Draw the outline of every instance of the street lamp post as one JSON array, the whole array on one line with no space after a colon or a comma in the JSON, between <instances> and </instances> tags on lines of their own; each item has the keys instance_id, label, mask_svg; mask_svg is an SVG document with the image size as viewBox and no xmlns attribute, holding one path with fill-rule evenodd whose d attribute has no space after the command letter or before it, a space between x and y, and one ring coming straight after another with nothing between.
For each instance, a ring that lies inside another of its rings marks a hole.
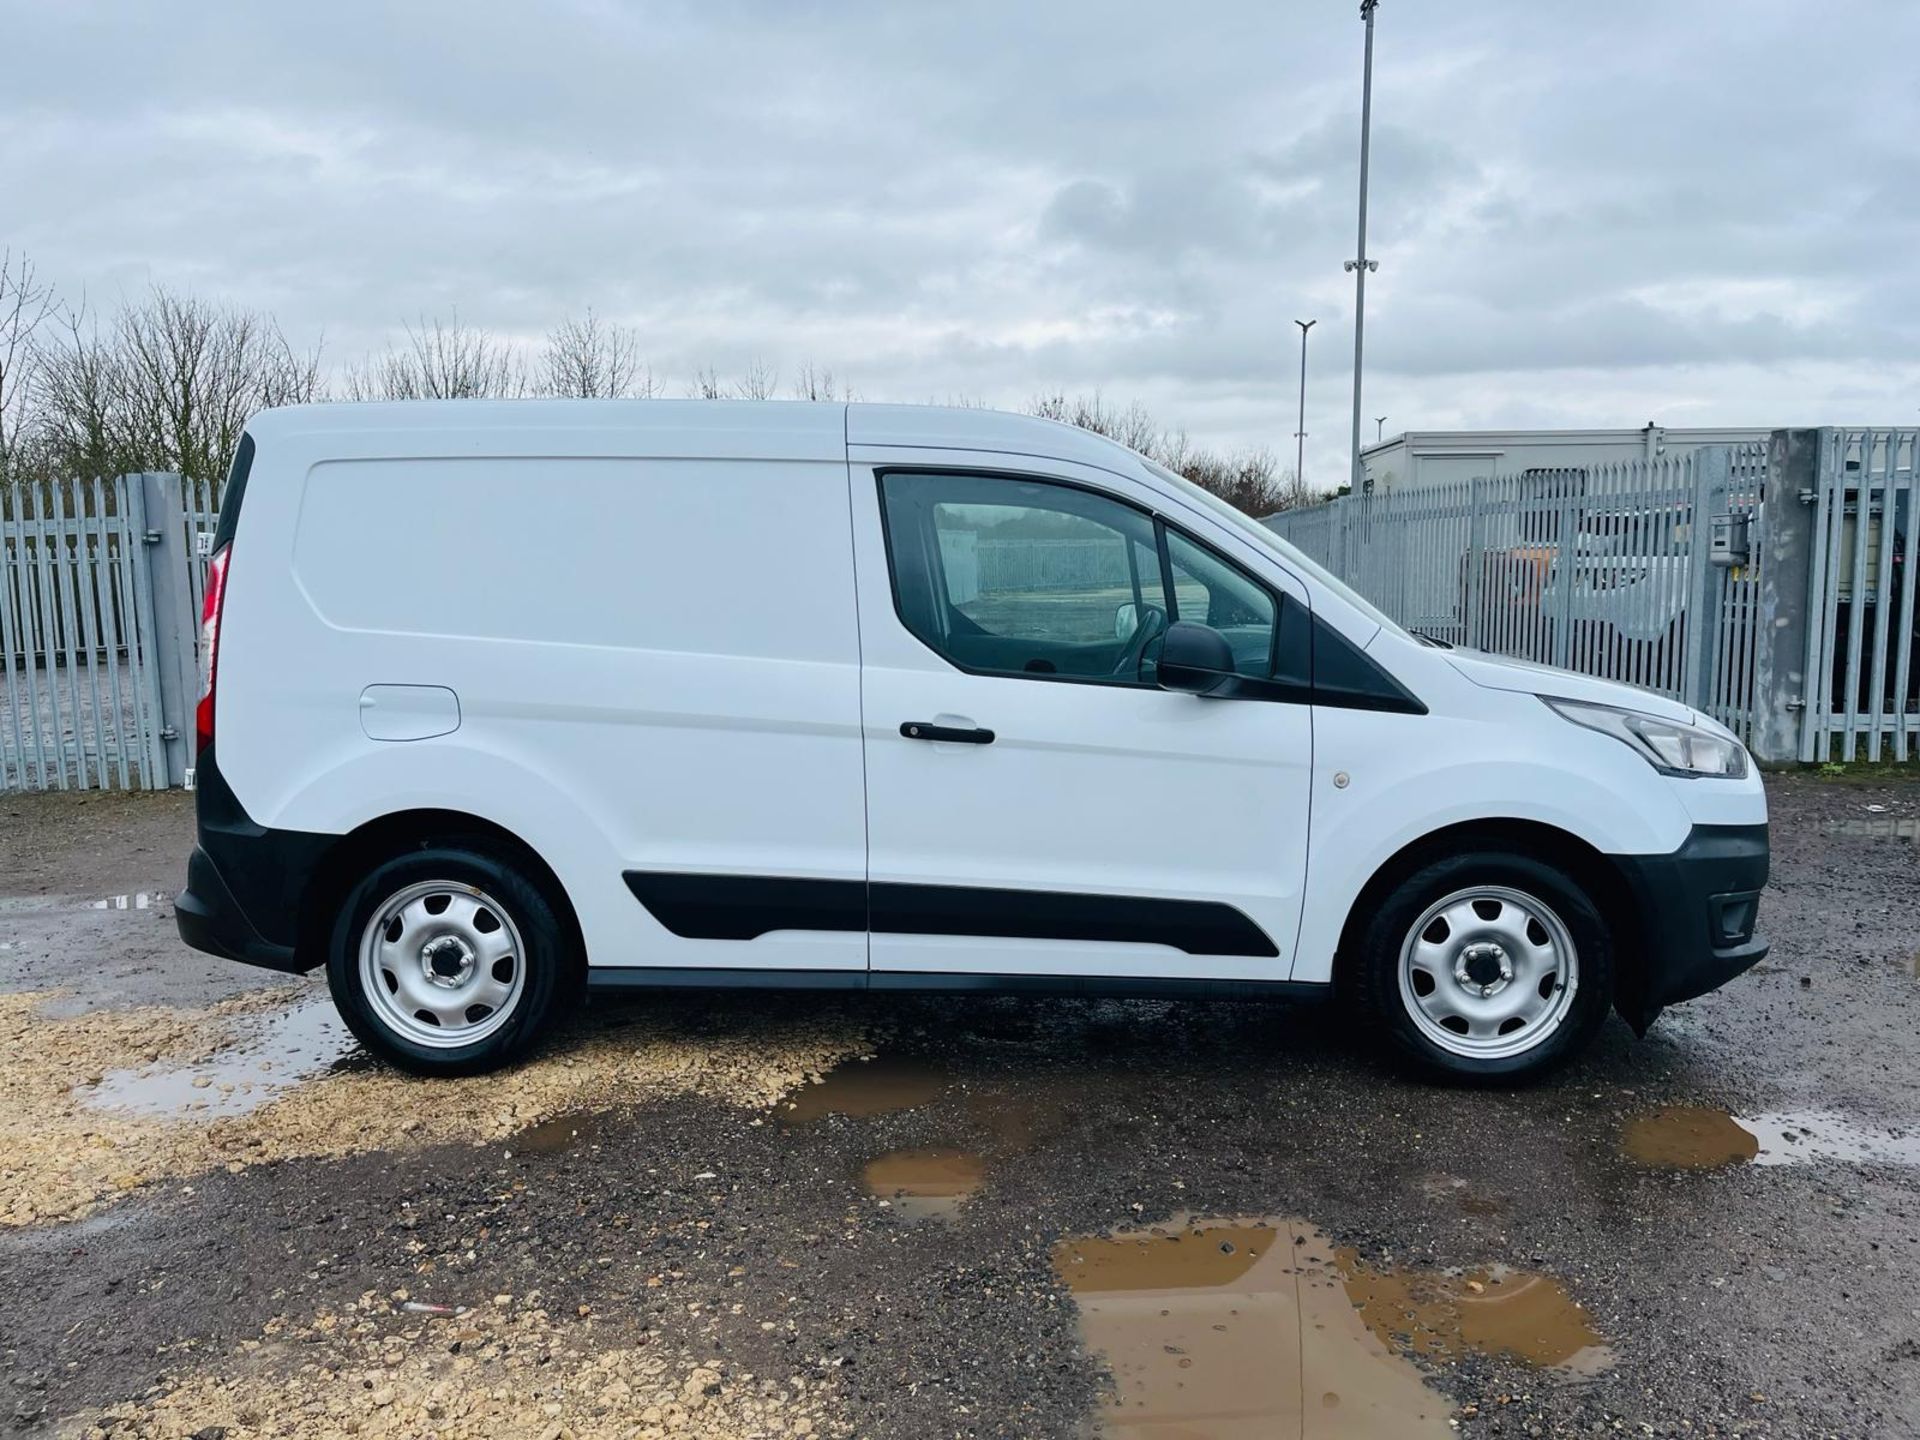
<instances>
[{"instance_id":1,"label":"street lamp post","mask_svg":"<svg viewBox=\"0 0 1920 1440\"><path fill-rule=\"evenodd\" d=\"M1295 478L1294 485L1296 492L1304 493L1304 468L1303 464L1305 431L1304 426L1304 400L1306 380L1307 342L1308 331L1316 324L1318 320L1296 321L1301 333L1301 348L1298 421L1295 436L1297 445Z\"/></svg>"},{"instance_id":2,"label":"street lamp post","mask_svg":"<svg viewBox=\"0 0 1920 1440\"><path fill-rule=\"evenodd\" d=\"M1384 420L1389 417L1381 416L1376 418L1377 433L1376 438L1377 442L1383 439L1384 427Z\"/></svg>"},{"instance_id":3,"label":"street lamp post","mask_svg":"<svg viewBox=\"0 0 1920 1440\"><path fill-rule=\"evenodd\" d=\"M1356 287L1354 364L1351 441L1352 455L1352 489L1357 495L1365 489L1365 479L1360 454L1360 429L1362 414L1362 380L1365 277L1369 271L1377 269L1377 262L1367 259L1366 244L1371 87L1375 0L1361 0L1360 8L1365 27L1358 217L1358 240L1356 257L1346 262L1344 268L1355 274Z\"/></svg>"}]
</instances>

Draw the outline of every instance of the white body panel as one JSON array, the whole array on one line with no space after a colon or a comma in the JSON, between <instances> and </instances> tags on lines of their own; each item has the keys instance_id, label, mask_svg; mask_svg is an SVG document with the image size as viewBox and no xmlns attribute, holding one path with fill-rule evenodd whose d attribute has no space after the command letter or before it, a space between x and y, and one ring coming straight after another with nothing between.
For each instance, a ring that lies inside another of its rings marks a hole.
<instances>
[{"instance_id":1,"label":"white body panel","mask_svg":"<svg viewBox=\"0 0 1920 1440\"><path fill-rule=\"evenodd\" d=\"M222 640L219 762L252 819L268 827L340 833L393 811L431 807L478 815L525 839L562 878L596 965L866 967L864 936L785 932L746 944L681 938L660 927L625 887L624 870L658 869L863 880L866 862L858 658L840 409L785 406L782 427L729 425L724 406L455 405L366 407L368 426L342 432L327 409L280 412L254 422L258 455L235 545ZM457 694L462 723L446 736L397 745L367 739L357 705L367 684L443 685Z\"/></svg>"},{"instance_id":2,"label":"white body panel","mask_svg":"<svg viewBox=\"0 0 1920 1440\"><path fill-rule=\"evenodd\" d=\"M401 810L456 810L504 827L541 855L566 889L594 966L915 971L1325 981L1354 898L1385 861L1424 834L1472 819L1518 819L1554 826L1608 854L1668 853L1697 825L1764 821L1760 780L1670 779L1613 738L1568 723L1535 697L1544 693L1685 718L1685 708L1627 687L1418 646L1256 526L1087 433L1021 417L914 407L646 402L457 402L297 408L255 418L256 454L234 543L221 636L217 752L222 773L251 819L265 827L338 835ZM1026 474L1066 482L1152 512L1363 649L1427 708L1425 714L1206 699L1170 691L961 671L908 632L895 606L875 470L892 467ZM622 879L626 871L1122 896L1227 905L1260 927L1276 955L1198 955L1159 943L787 929L744 940L683 938L656 920ZM902 721L991 727L992 745L931 744L901 738Z\"/></svg>"},{"instance_id":3,"label":"white body panel","mask_svg":"<svg viewBox=\"0 0 1920 1440\"><path fill-rule=\"evenodd\" d=\"M897 617L882 535L876 474L883 469L953 468L1022 473L1088 486L1173 516L1245 562L1237 538L1133 478L1067 461L963 450L854 445L851 472L861 614L867 753L869 872L874 884L911 883L1223 902L1251 918L1272 941L1278 956L1191 955L1162 944L1090 944L1075 940L879 933L871 941L874 970L1268 980L1289 978L1305 873L1313 742L1311 709L1304 706L1210 703L1177 693L960 671L908 632ZM928 744L902 737L900 725L917 720L996 731L992 745ZM1304 605L1305 588L1282 579L1287 593Z\"/></svg>"}]
</instances>

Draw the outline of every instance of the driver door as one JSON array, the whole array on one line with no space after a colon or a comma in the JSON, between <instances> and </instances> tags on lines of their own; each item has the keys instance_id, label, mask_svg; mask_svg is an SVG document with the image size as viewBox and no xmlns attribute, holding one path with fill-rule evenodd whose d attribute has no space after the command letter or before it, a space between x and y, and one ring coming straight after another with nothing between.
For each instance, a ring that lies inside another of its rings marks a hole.
<instances>
[{"instance_id":1,"label":"driver door","mask_svg":"<svg viewBox=\"0 0 1920 1440\"><path fill-rule=\"evenodd\" d=\"M867 774L872 969L876 972L1284 980L1292 964L1305 868L1312 719L1306 704L1210 699L1162 691L1152 683L1153 656L1166 625L1182 617L1220 627L1249 673L1269 674L1283 627L1306 617L1305 593L1251 573L1152 512L1152 491L1109 474L1049 461L1044 476L956 466L951 451L934 463L852 464Z\"/></svg>"}]
</instances>

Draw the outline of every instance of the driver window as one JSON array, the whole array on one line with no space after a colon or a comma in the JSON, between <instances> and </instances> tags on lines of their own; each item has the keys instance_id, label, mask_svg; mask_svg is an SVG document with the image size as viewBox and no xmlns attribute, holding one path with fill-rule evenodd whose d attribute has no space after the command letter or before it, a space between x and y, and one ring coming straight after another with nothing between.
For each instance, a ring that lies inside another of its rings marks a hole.
<instances>
[{"instance_id":1,"label":"driver window","mask_svg":"<svg viewBox=\"0 0 1920 1440\"><path fill-rule=\"evenodd\" d=\"M1275 600L1272 592L1234 565L1170 528L1166 537L1175 604L1173 620L1201 622L1225 636L1232 650L1237 672L1243 676L1265 678L1274 674Z\"/></svg>"},{"instance_id":2,"label":"driver window","mask_svg":"<svg viewBox=\"0 0 1920 1440\"><path fill-rule=\"evenodd\" d=\"M908 629L943 657L970 671L1140 684L1141 653L1166 625L1169 607L1150 517L1115 500L1073 487L1018 479L969 476L890 474L881 481L897 608Z\"/></svg>"}]
</instances>

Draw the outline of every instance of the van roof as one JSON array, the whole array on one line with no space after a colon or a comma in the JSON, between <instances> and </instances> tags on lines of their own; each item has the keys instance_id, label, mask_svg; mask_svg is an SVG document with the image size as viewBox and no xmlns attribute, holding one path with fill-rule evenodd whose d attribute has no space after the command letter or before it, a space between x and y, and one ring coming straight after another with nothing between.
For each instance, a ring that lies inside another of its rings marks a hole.
<instances>
[{"instance_id":1,"label":"van roof","mask_svg":"<svg viewBox=\"0 0 1920 1440\"><path fill-rule=\"evenodd\" d=\"M671 400L472 399L375 402L331 402L266 410L253 417L247 428L260 442L295 433L383 434L510 431L593 432L600 446L615 432L629 432L682 453L695 453L702 444L732 442L758 455L815 458L837 457L842 444L1005 452L1074 461L1137 474L1138 458L1118 443L1075 426L1032 416L972 407L795 401Z\"/></svg>"}]
</instances>

